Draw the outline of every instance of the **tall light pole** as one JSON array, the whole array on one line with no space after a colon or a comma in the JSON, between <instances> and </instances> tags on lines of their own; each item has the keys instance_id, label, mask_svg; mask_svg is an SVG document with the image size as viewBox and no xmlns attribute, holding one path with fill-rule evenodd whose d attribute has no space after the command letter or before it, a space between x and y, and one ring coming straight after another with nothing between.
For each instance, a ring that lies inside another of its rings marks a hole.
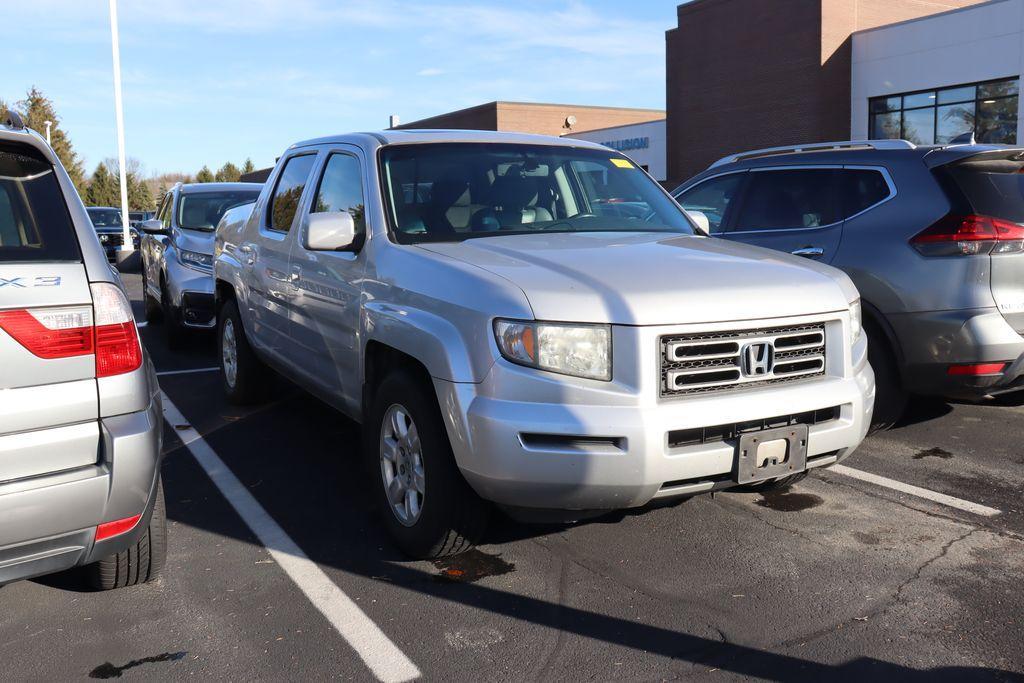
<instances>
[{"instance_id":1,"label":"tall light pole","mask_svg":"<svg viewBox=\"0 0 1024 683\"><path fill-rule=\"evenodd\" d=\"M47 144L51 146L51 133L52 121L47 120L44 121L45 131L45 136Z\"/></svg>"},{"instance_id":2,"label":"tall light pole","mask_svg":"<svg viewBox=\"0 0 1024 683\"><path fill-rule=\"evenodd\" d=\"M123 234L121 252L134 252L134 246L130 231L125 144L119 46L119 40L117 10L117 0L109 0L109 8L112 42L113 72L119 168Z\"/></svg>"}]
</instances>

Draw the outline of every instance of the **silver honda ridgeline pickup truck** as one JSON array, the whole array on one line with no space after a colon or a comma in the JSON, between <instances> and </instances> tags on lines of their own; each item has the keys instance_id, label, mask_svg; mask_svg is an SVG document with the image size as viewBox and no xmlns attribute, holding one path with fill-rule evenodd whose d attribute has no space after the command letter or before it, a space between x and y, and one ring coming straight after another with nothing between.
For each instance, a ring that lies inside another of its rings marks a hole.
<instances>
[{"instance_id":1,"label":"silver honda ridgeline pickup truck","mask_svg":"<svg viewBox=\"0 0 1024 683\"><path fill-rule=\"evenodd\" d=\"M841 462L860 444L869 425L875 391L856 289L841 271L787 255L707 237L656 182L624 156L599 145L568 139L468 131L391 131L322 138L292 145L280 159L252 211L220 223L215 246L216 301L224 389L233 402L257 401L267 386L266 368L271 367L365 426L363 448L386 525L404 551L419 558L465 551L482 534L491 502L521 518L580 517L733 486L756 488L787 486L813 468Z\"/></svg>"}]
</instances>

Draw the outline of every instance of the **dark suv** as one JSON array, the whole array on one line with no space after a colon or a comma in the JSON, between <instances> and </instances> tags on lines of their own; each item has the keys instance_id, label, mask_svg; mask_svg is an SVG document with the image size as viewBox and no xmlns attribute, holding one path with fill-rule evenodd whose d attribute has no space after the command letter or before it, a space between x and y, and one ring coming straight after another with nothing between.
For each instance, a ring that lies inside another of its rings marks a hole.
<instances>
[{"instance_id":1,"label":"dark suv","mask_svg":"<svg viewBox=\"0 0 1024 683\"><path fill-rule=\"evenodd\" d=\"M864 324L870 340L869 356L878 381L874 428L889 427L900 418L910 393L974 399L1024 387L1024 190L1024 149L972 143L921 147L900 139L829 143L746 152L720 160L672 192L685 209L706 215L712 235L812 258L845 270L861 292Z\"/></svg>"}]
</instances>

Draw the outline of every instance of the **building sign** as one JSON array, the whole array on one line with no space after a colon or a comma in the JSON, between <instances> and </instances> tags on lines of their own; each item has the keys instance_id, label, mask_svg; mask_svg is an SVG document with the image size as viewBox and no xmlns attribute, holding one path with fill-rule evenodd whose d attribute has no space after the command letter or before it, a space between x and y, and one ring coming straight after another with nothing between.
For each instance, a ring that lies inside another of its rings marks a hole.
<instances>
[{"instance_id":1,"label":"building sign","mask_svg":"<svg viewBox=\"0 0 1024 683\"><path fill-rule=\"evenodd\" d=\"M636 137L599 143L605 146L622 152L626 151L642 149L647 149L650 145L649 137Z\"/></svg>"}]
</instances>

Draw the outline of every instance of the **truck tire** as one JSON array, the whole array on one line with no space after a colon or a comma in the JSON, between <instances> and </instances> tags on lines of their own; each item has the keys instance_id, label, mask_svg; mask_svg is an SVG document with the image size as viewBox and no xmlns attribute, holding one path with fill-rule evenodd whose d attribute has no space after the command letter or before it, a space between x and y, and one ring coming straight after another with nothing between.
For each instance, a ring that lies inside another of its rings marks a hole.
<instances>
[{"instance_id":1,"label":"truck tire","mask_svg":"<svg viewBox=\"0 0 1024 683\"><path fill-rule=\"evenodd\" d=\"M184 343L186 331L180 321L180 317L176 308L171 303L165 280L161 279L161 316L164 328L166 340L168 347L172 350L180 349Z\"/></svg>"},{"instance_id":2,"label":"truck tire","mask_svg":"<svg viewBox=\"0 0 1024 683\"><path fill-rule=\"evenodd\" d=\"M868 336L868 360L875 374L876 386L876 394L873 414L869 434L889 429L899 422L905 412L910 395L902 388L901 377L895 356L883 332L874 325L868 323L865 327L865 332Z\"/></svg>"},{"instance_id":3,"label":"truck tire","mask_svg":"<svg viewBox=\"0 0 1024 683\"><path fill-rule=\"evenodd\" d=\"M162 311L159 303L153 298L148 289L148 280L145 265L142 272L142 285L144 306L145 318L146 322L154 323L159 322L162 318Z\"/></svg>"},{"instance_id":4,"label":"truck tire","mask_svg":"<svg viewBox=\"0 0 1024 683\"><path fill-rule=\"evenodd\" d=\"M364 427L364 449L368 472L373 480L372 489L388 531L403 552L414 559L430 559L465 552L481 539L486 528L490 507L470 488L457 467L433 387L429 382L405 370L396 370L384 378L374 394L368 420Z\"/></svg>"},{"instance_id":5,"label":"truck tire","mask_svg":"<svg viewBox=\"0 0 1024 683\"><path fill-rule=\"evenodd\" d=\"M229 402L236 405L247 405L260 402L265 398L267 384L270 379L269 370L258 357L248 342L240 316L237 304L233 298L223 304L218 312L218 346L222 384L226 396Z\"/></svg>"},{"instance_id":6,"label":"truck tire","mask_svg":"<svg viewBox=\"0 0 1024 683\"><path fill-rule=\"evenodd\" d=\"M125 550L88 565L86 569L90 584L97 590L108 590L141 584L151 581L157 577L163 568L166 560L166 513L162 481L157 482L155 504L146 531L137 542Z\"/></svg>"}]
</instances>

